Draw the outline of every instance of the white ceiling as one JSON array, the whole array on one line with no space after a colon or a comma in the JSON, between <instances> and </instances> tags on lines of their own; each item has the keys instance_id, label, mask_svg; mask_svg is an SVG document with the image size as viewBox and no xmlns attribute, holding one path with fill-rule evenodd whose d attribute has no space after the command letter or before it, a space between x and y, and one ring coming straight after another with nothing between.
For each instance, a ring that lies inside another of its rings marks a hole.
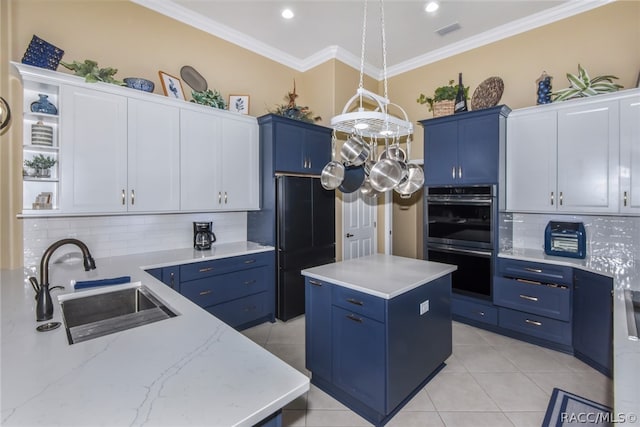
<instances>
[{"instance_id":1,"label":"white ceiling","mask_svg":"<svg viewBox=\"0 0 640 427\"><path fill-rule=\"evenodd\" d=\"M130 0L136 3L183 22L300 71L305 71L331 58L336 58L358 69L360 65L364 4L364 0ZM388 76L392 76L494 41L499 40L597 7L615 0L441 0L439 10L431 15L423 10L428 0L385 0L384 5ZM381 37L380 0L369 0L365 54L365 72L379 80L382 76L383 61ZM436 30L457 22L461 29L442 36L437 34ZM296 14L292 20L286 20L279 15L286 6Z\"/></svg>"}]
</instances>

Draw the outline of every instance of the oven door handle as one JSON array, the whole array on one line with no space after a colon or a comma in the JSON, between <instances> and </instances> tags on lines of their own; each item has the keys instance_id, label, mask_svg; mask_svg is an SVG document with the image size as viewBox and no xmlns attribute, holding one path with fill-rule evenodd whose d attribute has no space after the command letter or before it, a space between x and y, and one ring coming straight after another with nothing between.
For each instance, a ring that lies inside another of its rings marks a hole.
<instances>
[{"instance_id":1,"label":"oven door handle","mask_svg":"<svg viewBox=\"0 0 640 427\"><path fill-rule=\"evenodd\" d=\"M444 252L451 253L456 253L463 254L480 256L489 258L493 255L491 251L485 251L470 249L465 249L456 247L435 245L428 245L427 250L431 249Z\"/></svg>"},{"instance_id":2,"label":"oven door handle","mask_svg":"<svg viewBox=\"0 0 640 427\"><path fill-rule=\"evenodd\" d=\"M489 206L492 202L492 198L460 198L438 197L430 196L426 199L428 203L435 203L449 205L453 204L460 205L485 205Z\"/></svg>"}]
</instances>

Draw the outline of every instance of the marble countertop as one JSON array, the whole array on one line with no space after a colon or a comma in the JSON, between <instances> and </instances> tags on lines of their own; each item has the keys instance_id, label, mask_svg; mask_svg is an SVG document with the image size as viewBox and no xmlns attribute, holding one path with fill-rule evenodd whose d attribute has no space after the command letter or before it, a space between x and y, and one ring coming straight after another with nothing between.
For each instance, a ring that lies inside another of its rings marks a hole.
<instances>
[{"instance_id":1,"label":"marble countertop","mask_svg":"<svg viewBox=\"0 0 640 427\"><path fill-rule=\"evenodd\" d=\"M456 270L456 266L434 262L382 254L376 254L368 256L324 265L302 270L302 274L309 277L327 281L355 290L386 299L390 299L416 288L423 284L434 280Z\"/></svg>"},{"instance_id":2,"label":"marble countertop","mask_svg":"<svg viewBox=\"0 0 640 427\"><path fill-rule=\"evenodd\" d=\"M70 280L89 280L130 275L132 281L140 281L180 315L176 317L72 345L68 344L64 326L49 332L36 332L34 291L25 278L33 273L20 269L0 271L2 321L1 354L1 422L2 426L21 425L87 426L92 425L168 425L253 426L309 390L308 378L218 319L147 274L143 269L274 250L249 241L215 245L209 252L187 249L96 259L97 270L85 273L80 262L52 264L50 270L50 285L65 285L67 289L51 291L54 304L53 321L62 321L57 296L72 292Z\"/></svg>"},{"instance_id":3,"label":"marble countertop","mask_svg":"<svg viewBox=\"0 0 640 427\"><path fill-rule=\"evenodd\" d=\"M583 259L577 259L545 255L544 250L526 249L512 249L512 250L500 252L499 257L569 266L608 276L614 278L614 288L613 319L614 323L613 340L614 362L613 372L614 378L614 409L616 413L640 415L640 341L634 341L629 339L624 298L624 289L640 290L640 262L631 260L627 261L603 257L587 257Z\"/></svg>"}]
</instances>

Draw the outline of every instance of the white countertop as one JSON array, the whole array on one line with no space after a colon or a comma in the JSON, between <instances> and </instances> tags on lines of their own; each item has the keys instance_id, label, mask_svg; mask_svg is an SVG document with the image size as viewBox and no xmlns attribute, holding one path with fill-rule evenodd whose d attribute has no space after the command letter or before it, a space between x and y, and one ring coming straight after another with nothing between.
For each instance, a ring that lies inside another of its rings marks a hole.
<instances>
[{"instance_id":1,"label":"white countertop","mask_svg":"<svg viewBox=\"0 0 640 427\"><path fill-rule=\"evenodd\" d=\"M624 300L624 289L640 290L640 263L635 261L627 261L602 257L588 257L584 259L577 259L545 255L544 250L524 249L514 249L498 253L499 257L563 265L611 277L614 279L614 292L613 315L614 329L613 334L614 370L614 412L619 413L640 415L640 341L633 341L628 338L628 333Z\"/></svg>"},{"instance_id":2,"label":"white countertop","mask_svg":"<svg viewBox=\"0 0 640 427\"><path fill-rule=\"evenodd\" d=\"M88 280L129 275L133 281L140 281L181 315L176 317L72 345L68 344L64 326L49 332L36 332L34 291L25 279L30 274L22 269L0 271L2 320L1 379L1 425L115 426L148 425L183 426L187 425L230 426L251 426L277 411L310 389L308 378L221 321L147 274L142 269L273 250L250 242L217 244L209 251L182 249L101 259L96 259L97 270L84 273L81 263L51 265L50 285L67 285L64 291L53 290L54 321L61 321L61 312L57 296L70 291L69 280Z\"/></svg>"},{"instance_id":3,"label":"white countertop","mask_svg":"<svg viewBox=\"0 0 640 427\"><path fill-rule=\"evenodd\" d=\"M368 256L324 265L302 270L302 274L309 277L334 283L355 290L386 299L391 299L452 272L456 270L456 266L435 262L381 254L376 254Z\"/></svg>"}]
</instances>

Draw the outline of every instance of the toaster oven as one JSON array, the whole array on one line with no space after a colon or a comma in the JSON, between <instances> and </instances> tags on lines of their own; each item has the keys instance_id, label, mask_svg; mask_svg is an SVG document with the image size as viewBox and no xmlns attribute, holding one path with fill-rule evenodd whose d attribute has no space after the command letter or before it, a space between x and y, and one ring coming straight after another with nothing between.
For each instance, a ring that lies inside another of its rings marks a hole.
<instances>
[{"instance_id":1,"label":"toaster oven","mask_svg":"<svg viewBox=\"0 0 640 427\"><path fill-rule=\"evenodd\" d=\"M586 256L586 233L583 223L564 222L554 221L550 221L545 228L545 254L550 255L584 259Z\"/></svg>"}]
</instances>

